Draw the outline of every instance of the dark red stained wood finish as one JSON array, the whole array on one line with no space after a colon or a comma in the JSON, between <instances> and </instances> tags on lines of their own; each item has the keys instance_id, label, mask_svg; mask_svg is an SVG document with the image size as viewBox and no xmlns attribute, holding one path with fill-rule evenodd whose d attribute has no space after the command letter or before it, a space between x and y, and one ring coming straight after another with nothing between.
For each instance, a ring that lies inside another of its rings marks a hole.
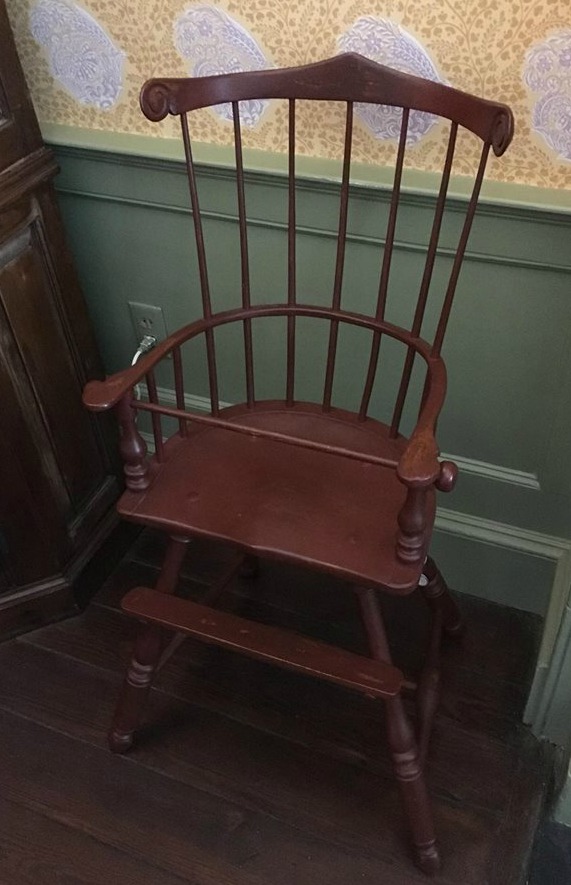
<instances>
[{"instance_id":1,"label":"dark red stained wood finish","mask_svg":"<svg viewBox=\"0 0 571 885\"><path fill-rule=\"evenodd\" d=\"M378 680L376 693L385 701L388 745L411 831L416 863L428 874L439 870L439 854L423 768L440 688L439 655L442 634L458 635L461 618L436 565L426 559L435 513L435 490L451 491L458 473L454 464L439 461L435 430L446 389L446 371L440 353L490 149L500 156L511 141L514 120L507 107L393 71L351 53L301 68L245 73L198 79L148 81L141 92L141 106L148 119L160 121L169 113L181 118L204 317L178 331L127 371L85 387L84 403L95 412L118 407L127 487L118 510L128 520L162 529L170 536L165 562L155 590L139 588L124 599L124 610L146 623L139 633L110 736L111 748L122 752L131 746L154 675L180 639L166 648L165 632L182 633L367 693L372 675ZM373 662L279 629L261 625L175 597L184 543L194 535L228 543L246 556L244 574L257 575L257 556L304 565L355 584ZM347 103L334 279L330 308L307 303L299 297L296 269L296 100L333 100ZM403 108L376 306L372 317L342 309L350 190L354 103L358 101L393 105ZM287 303L252 305L240 100L277 97L288 101ZM450 135L412 328L394 327L385 318L411 110L425 111L450 120ZM206 252L191 137L191 111L223 102L232 103L241 271L241 307L213 314ZM421 339L421 331L436 257L459 126L467 128L483 141L480 161L432 344ZM433 617L425 664L418 684L417 729L413 728L400 695L401 687L411 687L393 667L379 603L379 590L401 595L413 592L420 582ZM287 321L287 364L283 400L256 400L252 321L281 315ZM370 336L370 355L359 411L351 414L332 405L340 324L356 325ZM328 323L329 337L322 402L306 403L295 400L296 318L308 317ZM243 326L246 403L220 410L214 328L235 321ZM385 336L400 342L407 352L389 426L372 419L368 413ZM211 415L191 415L185 408L182 344L204 335L210 388ZM408 440L398 432L415 358L425 362L426 382L416 427ZM172 352L176 408L158 402L154 367ZM136 410L151 413L156 453L150 461L135 422ZM178 419L179 432L163 444L160 416ZM146 376L149 401L134 401L131 387Z\"/></svg>"},{"instance_id":2,"label":"dark red stained wood finish","mask_svg":"<svg viewBox=\"0 0 571 885\"><path fill-rule=\"evenodd\" d=\"M147 588L135 588L123 599L122 608L127 613L165 627L178 630L212 644L245 654L250 657L320 678L361 692L372 697L388 698L399 694L403 681L402 674L394 667L291 633L285 633L282 629L254 623L226 612L217 612L206 606L170 596L168 603L160 591Z\"/></svg>"},{"instance_id":3,"label":"dark red stained wood finish","mask_svg":"<svg viewBox=\"0 0 571 885\"><path fill-rule=\"evenodd\" d=\"M128 761L105 754L102 739L136 622L116 609L130 586L156 584L156 569L147 564L160 562L161 538L144 533L133 552L97 595L83 616L38 630L0 646L3 765L0 769L2 795L16 807L0 811L0 880L8 885L61 885L62 878L93 885L125 876L130 885L162 885L168 870L176 881L253 884L419 885L422 881L403 851L405 828L384 742L379 743L384 705L357 693L188 640L160 672L156 690L151 693L137 750ZM520 885L549 776L534 754L535 741L520 721L542 630L541 618L463 595L462 607L471 627L461 642L448 644L442 655L443 695L428 759L429 782L444 859L436 885ZM351 590L317 572L263 562L257 582L234 579L223 607L330 642L366 655L367 647ZM383 596L383 611L395 660L413 673L419 670L430 613L417 600ZM180 590L202 604L209 582L232 553L196 540L190 546ZM205 855L196 837L206 831L214 836ZM237 829L229 805L237 806L246 819ZM278 852L271 834L282 833ZM204 809L204 794L213 798Z\"/></svg>"},{"instance_id":4,"label":"dark red stained wood finish","mask_svg":"<svg viewBox=\"0 0 571 885\"><path fill-rule=\"evenodd\" d=\"M309 564L361 583L390 586L394 592L408 592L418 581L418 565L402 562L394 556L395 515L403 506L407 492L392 468L298 446L290 446L284 459L284 442L229 432L225 427L192 429L184 441L176 437L166 444L164 468L145 494L126 492L119 505L121 516L174 533L183 522L194 527L195 534L236 543L239 537L241 549L284 560ZM388 440L386 427L375 421L359 422L337 408L326 415L298 404L285 411L281 403L267 404L255 410L235 407L219 414L228 422L237 422L253 430L270 429L281 437L292 428L304 440L359 452L363 457L390 456L395 465L405 444L402 439ZM435 497L431 488L428 510L433 520Z\"/></svg>"},{"instance_id":5,"label":"dark red stained wood finish","mask_svg":"<svg viewBox=\"0 0 571 885\"><path fill-rule=\"evenodd\" d=\"M453 120L491 144L498 156L505 152L513 135L513 117L510 110L504 105L482 99L437 83L399 72L371 61L355 53L347 53L331 59L300 67L198 78L148 80L141 93L141 108L148 119L159 122L169 114L179 115L192 110L225 102L262 98L309 99L379 103L420 110Z\"/></svg>"}]
</instances>

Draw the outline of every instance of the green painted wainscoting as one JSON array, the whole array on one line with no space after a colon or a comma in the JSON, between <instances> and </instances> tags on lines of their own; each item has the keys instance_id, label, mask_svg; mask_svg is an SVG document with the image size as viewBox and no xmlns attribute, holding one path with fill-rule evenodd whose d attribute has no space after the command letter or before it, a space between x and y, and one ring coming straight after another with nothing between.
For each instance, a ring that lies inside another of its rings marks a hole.
<instances>
[{"instance_id":1,"label":"green painted wainscoting","mask_svg":"<svg viewBox=\"0 0 571 885\"><path fill-rule=\"evenodd\" d=\"M451 585L457 589L539 613L546 613L554 580L559 583L558 612L551 613L551 633L567 601L571 540L571 216L564 212L484 200L474 226L444 350L449 370L449 394L439 429L441 449L460 463L461 477L453 495L442 496L433 548ZM129 299L162 306L169 332L199 315L199 288L185 173L180 160L59 144L54 146L62 171L57 183L67 229L107 368L110 372L126 366L136 346L127 306ZM246 175L253 301L285 299L287 181L278 171L257 171ZM312 303L327 303L332 287L338 207L338 185L333 181L309 177L298 181L298 292ZM237 305L240 297L236 183L228 167L204 164L199 167L199 185L215 310ZM370 184L356 186L349 216L349 241L342 304L368 313L376 295L388 205L386 188ZM423 247L432 218L432 195L409 189L402 197L387 319L409 323L422 271ZM274 318L255 331L259 396L270 395L284 380L283 324ZM300 323L300 338L309 345L307 358L299 358L296 394L299 398L319 397L327 330L309 319ZM368 343L360 330L343 336L335 397L337 405L350 406L362 381ZM458 196L445 217L433 287L434 307L427 320L431 330L466 203ZM221 399L232 403L243 396L243 379L234 369L240 354L239 335L221 331L229 358L221 364ZM394 383L395 371L390 370L391 347L384 345L380 388L375 392L374 414L386 415L386 392ZM193 403L200 408L207 393L204 366L196 359L186 383ZM172 386L168 369L159 381L167 397Z\"/></svg>"}]
</instances>

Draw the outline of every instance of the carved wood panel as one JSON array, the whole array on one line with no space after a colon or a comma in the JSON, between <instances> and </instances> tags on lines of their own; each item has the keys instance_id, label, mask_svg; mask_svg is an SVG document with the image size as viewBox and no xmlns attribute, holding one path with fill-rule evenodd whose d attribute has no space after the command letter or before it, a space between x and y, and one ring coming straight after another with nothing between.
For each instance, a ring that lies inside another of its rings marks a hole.
<instances>
[{"instance_id":1,"label":"carved wood panel","mask_svg":"<svg viewBox=\"0 0 571 885\"><path fill-rule=\"evenodd\" d=\"M0 447L0 631L18 629L19 611L25 620L46 609L51 617L72 606L72 581L98 545L110 523L108 516L117 493L117 482L107 454L106 429L82 408L81 391L86 379L102 373L85 305L64 239L53 187L57 166L50 151L43 144L12 39L4 6L0 0L0 400L2 412Z\"/></svg>"}]
</instances>

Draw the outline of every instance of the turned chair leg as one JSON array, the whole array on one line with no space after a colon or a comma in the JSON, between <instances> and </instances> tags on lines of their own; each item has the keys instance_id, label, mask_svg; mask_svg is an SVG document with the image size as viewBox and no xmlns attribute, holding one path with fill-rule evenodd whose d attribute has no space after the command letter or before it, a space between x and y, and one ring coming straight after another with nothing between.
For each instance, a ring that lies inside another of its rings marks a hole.
<instances>
[{"instance_id":1,"label":"turned chair leg","mask_svg":"<svg viewBox=\"0 0 571 885\"><path fill-rule=\"evenodd\" d=\"M440 649L443 633L455 638L462 636L464 626L461 614L456 602L450 593L440 571L433 560L427 557L419 584L419 588L426 600L432 612L432 621L429 645L423 669L419 680L416 699L419 729L419 738L421 761L424 763L428 748L428 744L440 698Z\"/></svg>"},{"instance_id":2,"label":"turned chair leg","mask_svg":"<svg viewBox=\"0 0 571 885\"><path fill-rule=\"evenodd\" d=\"M449 590L440 571L432 558L428 556L423 569L423 575L419 586L421 591L434 613L440 611L442 619L442 629L449 637L458 637L463 633L464 624L460 610Z\"/></svg>"},{"instance_id":3,"label":"turned chair leg","mask_svg":"<svg viewBox=\"0 0 571 885\"><path fill-rule=\"evenodd\" d=\"M113 752L124 753L131 748L135 731L139 725L147 698L165 645L169 638L161 628L151 625L141 625L136 639L132 656L125 678L108 738L110 748ZM175 592L182 564L186 554L188 539L180 537L172 537L169 541L163 564L156 586L157 590L166 594L171 594Z\"/></svg>"},{"instance_id":4,"label":"turned chair leg","mask_svg":"<svg viewBox=\"0 0 571 885\"><path fill-rule=\"evenodd\" d=\"M441 682L440 671L440 649L442 638L442 614L440 610L436 610L433 615L429 645L424 664L417 686L416 699L420 761L424 765L427 753L434 720L440 701Z\"/></svg>"},{"instance_id":5,"label":"turned chair leg","mask_svg":"<svg viewBox=\"0 0 571 885\"><path fill-rule=\"evenodd\" d=\"M416 862L425 873L434 874L439 870L440 864L434 829L432 812L414 732L407 715L401 697L397 696L386 701L387 738L392 758L394 771L401 791L404 807L412 834ZM391 663L391 658L376 590L369 588L357 588L357 594L364 624L373 658Z\"/></svg>"}]
</instances>

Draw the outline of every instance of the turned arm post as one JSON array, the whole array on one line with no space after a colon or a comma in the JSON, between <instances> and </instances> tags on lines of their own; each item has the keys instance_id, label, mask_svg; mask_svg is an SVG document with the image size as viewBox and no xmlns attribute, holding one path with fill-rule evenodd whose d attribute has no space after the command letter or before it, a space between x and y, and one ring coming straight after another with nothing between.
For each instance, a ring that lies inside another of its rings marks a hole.
<instances>
[{"instance_id":1,"label":"turned arm post","mask_svg":"<svg viewBox=\"0 0 571 885\"><path fill-rule=\"evenodd\" d=\"M398 523L399 529L397 534L396 549L398 559L403 562L412 564L422 561L426 553L426 530L427 526L426 513L426 497L430 486L434 484L438 490L448 492L454 488L458 473L458 467L452 462L444 461L440 463L439 474L434 483L407 483L407 493L405 501L398 515Z\"/></svg>"},{"instance_id":2,"label":"turned arm post","mask_svg":"<svg viewBox=\"0 0 571 885\"><path fill-rule=\"evenodd\" d=\"M124 471L127 488L132 491L144 491L149 485L147 454L147 447L137 428L135 418L136 412L132 405L133 401L132 390L118 401L116 408L120 430L120 451L124 464Z\"/></svg>"},{"instance_id":3,"label":"turned arm post","mask_svg":"<svg viewBox=\"0 0 571 885\"><path fill-rule=\"evenodd\" d=\"M427 487L408 487L405 502L398 515L398 523L399 529L397 535L396 550L398 559L406 563L415 563L421 561L424 557L426 521L426 501Z\"/></svg>"}]
</instances>

